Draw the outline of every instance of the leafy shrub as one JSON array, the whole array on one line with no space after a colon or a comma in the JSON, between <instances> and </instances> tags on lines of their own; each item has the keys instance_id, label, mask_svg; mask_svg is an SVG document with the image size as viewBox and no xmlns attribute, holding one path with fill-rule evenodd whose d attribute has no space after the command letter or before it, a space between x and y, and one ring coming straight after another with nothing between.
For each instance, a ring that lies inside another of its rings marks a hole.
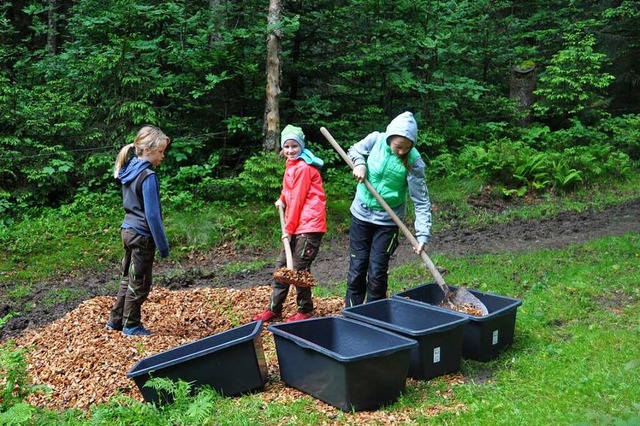
<instances>
[{"instance_id":1,"label":"leafy shrub","mask_svg":"<svg viewBox=\"0 0 640 426\"><path fill-rule=\"evenodd\" d=\"M110 153L102 153L89 156L86 161L83 162L81 166L83 177L83 182L78 189L78 193L87 193L91 191L101 191L113 186L116 181L113 177L113 169L115 160L115 156Z\"/></svg>"},{"instance_id":2,"label":"leafy shrub","mask_svg":"<svg viewBox=\"0 0 640 426\"><path fill-rule=\"evenodd\" d=\"M173 190L190 190L193 185L197 185L203 181L214 177L214 172L220 161L220 156L216 154L212 154L206 161L201 164L178 167L170 174L162 175L162 184Z\"/></svg>"},{"instance_id":3,"label":"leafy shrub","mask_svg":"<svg viewBox=\"0 0 640 426\"><path fill-rule=\"evenodd\" d=\"M600 130L609 136L611 144L617 149L627 154L634 161L640 159L640 114L632 114L619 117L609 118L602 121L599 126Z\"/></svg>"},{"instance_id":4,"label":"leafy shrub","mask_svg":"<svg viewBox=\"0 0 640 426\"><path fill-rule=\"evenodd\" d=\"M571 125L565 129L560 129L553 132L546 133L544 146L545 150L561 151L566 148L577 146L586 146L596 144L607 143L607 135L593 127L584 126L581 122L576 119L570 120Z\"/></svg>"},{"instance_id":5,"label":"leafy shrub","mask_svg":"<svg viewBox=\"0 0 640 426\"><path fill-rule=\"evenodd\" d=\"M534 112L541 117L550 117L557 116L566 117L579 115L586 119L596 117L602 114L607 104L603 94L605 89L612 83L615 77L603 71L604 66L607 60L606 54L595 51L596 41L595 35L587 33L577 28L564 33L563 49L554 54L549 64L539 77L538 86L535 93L540 98L533 106Z\"/></svg>"},{"instance_id":6,"label":"leafy shrub","mask_svg":"<svg viewBox=\"0 0 640 426\"><path fill-rule=\"evenodd\" d=\"M355 193L355 189L357 183L350 172L346 169L331 168L325 172L325 177L323 182L326 195L332 199L341 198L351 199Z\"/></svg>"},{"instance_id":7,"label":"leafy shrub","mask_svg":"<svg viewBox=\"0 0 640 426\"><path fill-rule=\"evenodd\" d=\"M262 152L251 157L244 163L244 169L239 176L243 190L244 196L256 201L275 201L278 197L280 193L282 185L282 178L284 171L285 164L282 158L273 153L266 153Z\"/></svg>"},{"instance_id":8,"label":"leafy shrub","mask_svg":"<svg viewBox=\"0 0 640 426\"><path fill-rule=\"evenodd\" d=\"M155 389L159 394L171 395L172 401L161 406L143 403L128 397L115 397L108 404L92 407L92 415L88 424L95 424L99 425L110 424L198 425L209 424L218 409L217 404L221 397L210 387L202 387L196 394L189 383L182 381L173 382L165 378L151 378L145 385Z\"/></svg>"},{"instance_id":9,"label":"leafy shrub","mask_svg":"<svg viewBox=\"0 0 640 426\"><path fill-rule=\"evenodd\" d=\"M631 172L631 163L629 158L626 154L614 150L612 146L607 144L596 144L591 146L568 148L562 152L562 160L571 168L581 170L584 174L586 181L600 181L604 180L625 178Z\"/></svg>"},{"instance_id":10,"label":"leafy shrub","mask_svg":"<svg viewBox=\"0 0 640 426\"><path fill-rule=\"evenodd\" d=\"M195 192L198 197L206 201L232 201L240 199L244 199L244 187L240 179L236 178L231 178L211 179L205 179L195 187Z\"/></svg>"}]
</instances>

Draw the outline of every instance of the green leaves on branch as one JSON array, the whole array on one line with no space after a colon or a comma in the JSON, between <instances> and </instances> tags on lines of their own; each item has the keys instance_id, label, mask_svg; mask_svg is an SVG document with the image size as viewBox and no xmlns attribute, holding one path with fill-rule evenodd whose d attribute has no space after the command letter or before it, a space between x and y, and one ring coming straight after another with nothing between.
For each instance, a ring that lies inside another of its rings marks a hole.
<instances>
[{"instance_id":1,"label":"green leaves on branch","mask_svg":"<svg viewBox=\"0 0 640 426\"><path fill-rule=\"evenodd\" d=\"M614 76L603 71L607 58L604 53L599 53L594 50L596 40L594 35L580 32L566 34L564 42L564 48L555 54L546 68L539 78L539 87L534 93L541 98L533 107L534 111L541 117L548 115L565 117L574 116L586 113L601 115L605 112L607 105L605 90L614 80Z\"/></svg>"}]
</instances>

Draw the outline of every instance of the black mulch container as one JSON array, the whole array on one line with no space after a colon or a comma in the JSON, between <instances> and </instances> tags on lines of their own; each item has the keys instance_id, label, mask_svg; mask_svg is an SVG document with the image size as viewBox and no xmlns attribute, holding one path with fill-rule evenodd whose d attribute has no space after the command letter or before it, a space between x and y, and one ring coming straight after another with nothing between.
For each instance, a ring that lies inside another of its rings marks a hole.
<instances>
[{"instance_id":1,"label":"black mulch container","mask_svg":"<svg viewBox=\"0 0 640 426\"><path fill-rule=\"evenodd\" d=\"M462 357L479 361L488 361L496 357L499 353L513 342L517 309L522 303L520 299L513 298L472 290L468 290L475 296L484 303L488 310L489 314L483 317L474 316L456 312L469 318L469 322L465 327ZM430 283L412 289L395 294L393 298L402 298L429 304L447 312L455 312L449 309L437 306L443 299L444 295L437 283ZM454 292L457 288L456 286L449 286Z\"/></svg>"},{"instance_id":2,"label":"black mulch container","mask_svg":"<svg viewBox=\"0 0 640 426\"><path fill-rule=\"evenodd\" d=\"M126 375L133 379L147 402L167 403L171 400L171 395L158 395L154 389L144 386L149 377L163 377L175 381L180 380L191 382L194 390L203 385L208 385L224 396L232 396L256 390L262 389L266 382L268 372L261 339L262 321L257 321L192 342L140 360Z\"/></svg>"},{"instance_id":3,"label":"black mulch container","mask_svg":"<svg viewBox=\"0 0 640 426\"><path fill-rule=\"evenodd\" d=\"M273 332L281 378L285 383L344 411L374 410L384 405L394 402L405 388L410 359L411 349L418 345L415 341L365 323L341 317L333 316L286 323L282 323L268 326L268 330Z\"/></svg>"},{"instance_id":4,"label":"black mulch container","mask_svg":"<svg viewBox=\"0 0 640 426\"><path fill-rule=\"evenodd\" d=\"M465 316L436 309L426 304L398 298L380 300L348 308L342 311L343 316L381 327L417 341L419 345L412 350L408 375L413 378L425 380L459 370L461 361L465 325L470 320Z\"/></svg>"}]
</instances>

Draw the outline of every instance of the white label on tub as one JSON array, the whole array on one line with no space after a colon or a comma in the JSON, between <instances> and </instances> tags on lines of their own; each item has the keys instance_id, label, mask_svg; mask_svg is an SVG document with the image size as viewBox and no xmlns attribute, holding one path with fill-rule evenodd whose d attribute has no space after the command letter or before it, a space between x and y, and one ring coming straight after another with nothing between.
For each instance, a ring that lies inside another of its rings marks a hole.
<instances>
[{"instance_id":1,"label":"white label on tub","mask_svg":"<svg viewBox=\"0 0 640 426\"><path fill-rule=\"evenodd\" d=\"M440 362L440 358L441 348L439 347L435 347L433 353L433 363L437 363Z\"/></svg>"},{"instance_id":2,"label":"white label on tub","mask_svg":"<svg viewBox=\"0 0 640 426\"><path fill-rule=\"evenodd\" d=\"M498 344L499 336L499 330L494 330L493 332L492 341L492 345L494 345Z\"/></svg>"}]
</instances>

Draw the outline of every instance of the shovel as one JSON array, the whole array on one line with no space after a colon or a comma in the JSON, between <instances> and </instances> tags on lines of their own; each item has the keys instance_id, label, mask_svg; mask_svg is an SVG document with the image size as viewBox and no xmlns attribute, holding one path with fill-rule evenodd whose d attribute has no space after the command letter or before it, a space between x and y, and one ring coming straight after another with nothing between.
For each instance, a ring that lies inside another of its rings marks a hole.
<instances>
[{"instance_id":1,"label":"shovel","mask_svg":"<svg viewBox=\"0 0 640 426\"><path fill-rule=\"evenodd\" d=\"M280 268L274 272L273 276L276 280L285 284L292 285L299 287L310 287L316 285L316 281L310 272L303 270L294 270L293 263L293 259L290 244L288 238L282 238L286 260L286 267ZM285 227L284 208L280 205L278 205L282 235L286 234Z\"/></svg>"},{"instance_id":2,"label":"shovel","mask_svg":"<svg viewBox=\"0 0 640 426\"><path fill-rule=\"evenodd\" d=\"M442 290L445 296L443 301L440 305L457 311L466 313L477 316L485 316L489 313L487 308L477 297L472 294L464 287L459 287L454 293L447 285L432 261L424 250L421 250L420 255L426 266ZM367 188L375 197L406 237L414 248L418 247L419 243L403 222L399 218L387 203L378 193L365 177L364 183ZM344 151L331 135L326 128L321 127L321 132L352 170L354 169L354 164Z\"/></svg>"}]
</instances>

